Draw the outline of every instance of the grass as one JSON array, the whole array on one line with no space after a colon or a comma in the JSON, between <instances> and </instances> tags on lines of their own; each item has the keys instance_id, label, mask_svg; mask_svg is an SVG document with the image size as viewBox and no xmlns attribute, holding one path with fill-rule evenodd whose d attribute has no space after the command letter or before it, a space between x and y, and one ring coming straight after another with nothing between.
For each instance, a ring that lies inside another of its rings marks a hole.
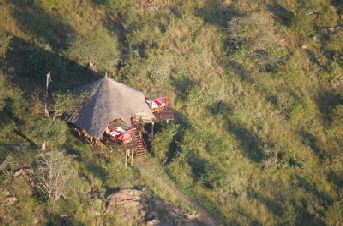
<instances>
[{"instance_id":1,"label":"grass","mask_svg":"<svg viewBox=\"0 0 343 226\"><path fill-rule=\"evenodd\" d=\"M59 211L49 210L50 218L39 220L53 224L62 221L61 213L75 213L74 223L97 222L109 224L111 217L101 216L93 220L85 215L90 204L84 194L92 190L102 194L114 188L150 188L161 198L166 199L192 212L203 211L224 225L272 225L337 224L341 219L332 215L341 210L342 174L342 161L340 157L341 137L341 87L332 88L339 81L342 70L341 51L342 31L332 35L320 33L321 27L335 27L343 17L338 6L323 0L312 2L290 0L280 1L180 1L176 0L148 1L146 6L160 6L155 10L140 7L123 0L122 5L111 1L41 1L10 1L0 4L0 66L5 79L0 81L0 146L3 155L16 154L17 162L30 167L36 150L26 128L39 116L42 105L40 97L45 84L45 73L52 71L51 89L63 91L93 81L106 72L118 80L146 93L160 90L169 96L177 117L173 125L160 125L151 144L148 164L139 163L131 168L123 168L124 157L120 150L92 148L74 141L69 135L63 147L76 156L74 169L80 175L79 190L70 200L61 201ZM24 225L26 221L24 216L46 210L44 203L37 205L37 197L20 197L19 204L29 209L21 214L12 206L1 205L2 211L13 212ZM96 63L99 75L87 69L89 61ZM254 26L268 28L273 32L257 33ZM254 25L256 15L266 20ZM122 60L126 66L119 70L116 65ZM232 21L238 20L241 27L237 30ZM319 14L305 15L309 11L318 11ZM316 43L312 36L318 36L321 41ZM10 181L5 172L0 176ZM110 159L102 158L103 154L110 155Z\"/></svg>"}]
</instances>

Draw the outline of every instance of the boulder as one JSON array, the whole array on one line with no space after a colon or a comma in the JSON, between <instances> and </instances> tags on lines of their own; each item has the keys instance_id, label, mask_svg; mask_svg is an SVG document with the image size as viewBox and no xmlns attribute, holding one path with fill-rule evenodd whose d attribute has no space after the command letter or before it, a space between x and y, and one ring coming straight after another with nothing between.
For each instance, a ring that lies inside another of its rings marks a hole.
<instances>
[{"instance_id":1,"label":"boulder","mask_svg":"<svg viewBox=\"0 0 343 226\"><path fill-rule=\"evenodd\" d=\"M147 206L146 201L144 197L144 192L139 190L133 189L123 189L118 192L112 194L108 197L107 202L106 215L115 215L120 216L123 221L128 222L144 222L146 213Z\"/></svg>"},{"instance_id":2,"label":"boulder","mask_svg":"<svg viewBox=\"0 0 343 226\"><path fill-rule=\"evenodd\" d=\"M32 195L33 193L35 188L37 188L38 180L38 178L35 172L30 168L24 168L20 169L13 174L13 182L15 189L15 194Z\"/></svg>"},{"instance_id":3,"label":"boulder","mask_svg":"<svg viewBox=\"0 0 343 226\"><path fill-rule=\"evenodd\" d=\"M105 214L109 215L118 216L120 221L124 224L132 225L161 226L170 226L174 225L187 226L198 226L199 219L198 215L191 215L187 214L187 211L180 209L168 201L161 199L156 199L151 191L146 189L141 190L131 189L122 189L108 196Z\"/></svg>"},{"instance_id":4,"label":"boulder","mask_svg":"<svg viewBox=\"0 0 343 226\"><path fill-rule=\"evenodd\" d=\"M160 221L156 219L148 221L146 223L147 226L156 226L160 225Z\"/></svg>"},{"instance_id":5,"label":"boulder","mask_svg":"<svg viewBox=\"0 0 343 226\"><path fill-rule=\"evenodd\" d=\"M6 197L2 199L2 204L13 204L17 202L19 200L15 197Z\"/></svg>"}]
</instances>

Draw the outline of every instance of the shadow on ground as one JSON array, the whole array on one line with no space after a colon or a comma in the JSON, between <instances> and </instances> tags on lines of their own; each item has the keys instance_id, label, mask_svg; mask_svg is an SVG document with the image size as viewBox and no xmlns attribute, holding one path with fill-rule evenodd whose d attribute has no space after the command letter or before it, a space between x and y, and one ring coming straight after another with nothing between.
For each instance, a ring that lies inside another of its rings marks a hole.
<instances>
[{"instance_id":1,"label":"shadow on ground","mask_svg":"<svg viewBox=\"0 0 343 226\"><path fill-rule=\"evenodd\" d=\"M99 74L95 73L87 67L80 65L74 61L67 59L52 51L46 50L30 42L18 37L13 37L10 42L4 62L5 69L2 70L23 90L45 89L46 79L46 73L51 72L52 81L49 87L51 91L62 89L70 89L90 83L101 77Z\"/></svg>"}]
</instances>

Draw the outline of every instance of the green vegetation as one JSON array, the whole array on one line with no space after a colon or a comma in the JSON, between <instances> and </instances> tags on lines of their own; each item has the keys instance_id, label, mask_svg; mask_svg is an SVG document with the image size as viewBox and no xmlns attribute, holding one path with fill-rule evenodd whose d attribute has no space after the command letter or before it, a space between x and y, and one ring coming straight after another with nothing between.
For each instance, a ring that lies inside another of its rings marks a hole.
<instances>
[{"instance_id":1,"label":"green vegetation","mask_svg":"<svg viewBox=\"0 0 343 226\"><path fill-rule=\"evenodd\" d=\"M105 198L105 193L118 188L149 188L160 198L168 200L190 212L205 211L222 225L341 225L343 221L343 160L342 156L343 124L343 27L343 4L338 0L239 0L163 0L123 1L105 0L0 0L0 187L10 191L0 190L0 223L6 225L32 225L32 221L42 225L110 225L120 221L116 216L92 215L92 210L103 211L105 207L96 200ZM73 109L72 99L81 104L86 94L79 95L78 99L69 90L91 82L105 74L145 93L160 90L169 96L176 118L172 124L158 123L153 140L149 140L149 161L125 168L124 154L119 147L96 148L76 140L63 117L45 118L42 113L45 103L45 76L50 70L52 79L49 88L50 96L48 108L58 116ZM56 161L56 168L65 162L64 174L70 183L60 191L42 189L42 181L49 172L47 161L56 156L65 161ZM21 169L32 169L39 177L41 189L33 189L15 176ZM13 202L3 201L9 196L17 197ZM46 143L47 150L41 150L41 145ZM74 216L66 220L64 216Z\"/></svg>"}]
</instances>

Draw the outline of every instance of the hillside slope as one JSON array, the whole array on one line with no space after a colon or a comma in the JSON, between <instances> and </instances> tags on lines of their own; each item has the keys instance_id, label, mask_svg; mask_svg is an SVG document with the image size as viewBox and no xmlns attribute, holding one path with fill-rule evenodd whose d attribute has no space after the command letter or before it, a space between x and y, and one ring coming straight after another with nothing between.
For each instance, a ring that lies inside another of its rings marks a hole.
<instances>
[{"instance_id":1,"label":"hillside slope","mask_svg":"<svg viewBox=\"0 0 343 226\"><path fill-rule=\"evenodd\" d=\"M343 220L342 106L343 82L343 4L338 0L307 1L303 0L244 0L240 1L220 0L144 0L140 1L90 0L2 0L0 4L0 150L1 224L32 225L32 221L39 225L103 225L124 224L118 217L101 214L95 217L90 214L93 210L102 211L104 207L94 200L106 200L109 191L125 188L151 189L158 198L167 200L193 214L201 213L211 220L202 220L204 225L210 225L209 221L224 225L341 225ZM45 105L51 111L69 113L76 96L69 91L106 75L145 93L160 90L168 95L175 113L175 120L172 124L156 123L154 137L148 140L148 163L139 163L131 167L124 168L124 154L120 147L97 148L83 143L73 135L63 117L45 118L43 112ZM68 181L61 191L49 193L39 186L47 172L43 159L56 156L69 163L64 168L62 180ZM13 176L25 169L32 169L30 187L24 186ZM45 76L49 71L52 77L48 97L45 92ZM49 148L45 151L39 150L43 143ZM163 220L173 217L166 213Z\"/></svg>"}]
</instances>

